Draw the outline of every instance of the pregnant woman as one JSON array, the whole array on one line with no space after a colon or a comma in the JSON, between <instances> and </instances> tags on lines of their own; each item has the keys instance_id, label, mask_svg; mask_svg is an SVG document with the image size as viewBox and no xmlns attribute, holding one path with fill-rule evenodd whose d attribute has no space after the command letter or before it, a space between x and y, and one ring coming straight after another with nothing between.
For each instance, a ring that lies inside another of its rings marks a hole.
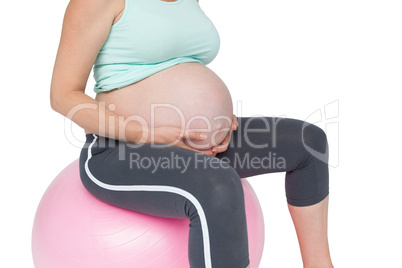
<instances>
[{"instance_id":1,"label":"pregnant woman","mask_svg":"<svg viewBox=\"0 0 402 268\"><path fill-rule=\"evenodd\" d=\"M215 58L219 50L219 36L213 24L201 9L197 0L70 0L64 19L60 42L53 72L50 97L52 109L69 118L85 130L86 141L80 153L80 175L83 184L92 195L108 203L131 210L163 217L189 218L190 222L189 249L189 260L191 268L255 268L249 259L245 209L241 178L273 172L286 172L285 182L287 202L298 237L304 268L332 268L327 237L328 187L328 152L326 135L319 127L300 120L268 117L234 117L231 94L222 80L206 66ZM96 99L85 94L85 88L92 66L94 71Z\"/></svg>"}]
</instances>

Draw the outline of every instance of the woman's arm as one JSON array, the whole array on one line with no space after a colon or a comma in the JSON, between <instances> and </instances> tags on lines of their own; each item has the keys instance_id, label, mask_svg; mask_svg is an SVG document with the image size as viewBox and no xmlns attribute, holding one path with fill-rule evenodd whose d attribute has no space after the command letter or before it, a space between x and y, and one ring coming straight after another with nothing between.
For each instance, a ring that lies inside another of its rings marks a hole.
<instances>
[{"instance_id":1,"label":"woman's arm","mask_svg":"<svg viewBox=\"0 0 402 268\"><path fill-rule=\"evenodd\" d=\"M64 18L61 36L52 76L50 95L51 106L53 110L69 118L79 126L93 133L135 143L155 142L170 143L176 141L178 146L187 147L181 140L185 137L197 140L203 140L201 133L187 130L183 131L179 128L163 127L156 129L152 129L154 136L150 135L151 129L144 127L137 121L125 121L124 118L102 106L98 101L85 94L85 89L88 78L99 51L108 37L114 19L121 10L116 10L112 0L71 0L67 7Z\"/></svg>"},{"instance_id":2,"label":"woman's arm","mask_svg":"<svg viewBox=\"0 0 402 268\"><path fill-rule=\"evenodd\" d=\"M230 143L231 136L233 131L237 130L238 124L240 123L238 123L236 115L233 114L232 119L232 123L231 128L227 135L221 143L220 145L214 146L211 148L212 154L210 155L215 156L216 156L217 153L220 153L226 151Z\"/></svg>"},{"instance_id":3,"label":"woman's arm","mask_svg":"<svg viewBox=\"0 0 402 268\"><path fill-rule=\"evenodd\" d=\"M122 120L118 120L118 114L101 107L97 101L85 94L85 88L91 70L98 53L107 38L117 10L115 11L111 1L103 0L71 0L67 7L64 18L61 36L52 76L50 95L50 100L52 109L61 114L69 118L81 127L93 133L105 135L133 142L139 141L141 137L141 127L139 123L133 121L125 125ZM109 126L109 118L114 118L115 126ZM105 120L105 124L99 124L100 120L100 115L103 115L101 119Z\"/></svg>"}]
</instances>

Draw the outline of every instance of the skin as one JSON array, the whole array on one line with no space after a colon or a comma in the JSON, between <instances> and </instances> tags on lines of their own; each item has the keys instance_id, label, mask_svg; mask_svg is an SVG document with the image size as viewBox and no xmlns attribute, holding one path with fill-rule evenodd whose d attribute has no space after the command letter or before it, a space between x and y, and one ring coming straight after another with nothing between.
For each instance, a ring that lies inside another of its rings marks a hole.
<instances>
[{"instance_id":1,"label":"skin","mask_svg":"<svg viewBox=\"0 0 402 268\"><path fill-rule=\"evenodd\" d=\"M226 150L229 143L232 131L236 129L238 124L236 117L232 114L232 121L227 127L231 126L226 136L222 137L220 142L212 147L204 150L190 147L187 141L201 142L206 140L200 131L171 126L146 127L134 121L127 120L119 111L118 103L114 103L116 107L107 106L85 94L85 89L87 81L98 52L106 40L111 26L123 15L124 5L124 0L113 1L105 0L71 0L66 10L59 46L55 62L51 84L50 95L50 103L53 110L69 118L87 132L136 143L158 142L182 147L214 156L218 153ZM295 227L299 242L304 268L328 268L333 267L330 257L327 234L328 197L320 203L306 207L296 207L288 205L291 216Z\"/></svg>"},{"instance_id":2,"label":"skin","mask_svg":"<svg viewBox=\"0 0 402 268\"><path fill-rule=\"evenodd\" d=\"M324 200L312 206L300 207L292 206L288 204L288 208L292 218L296 231L301 252L304 268L333 268L333 266L330 255L327 232L328 220L328 207L329 195Z\"/></svg>"},{"instance_id":3,"label":"skin","mask_svg":"<svg viewBox=\"0 0 402 268\"><path fill-rule=\"evenodd\" d=\"M233 119L233 107L230 92L221 79L209 68L197 62L188 62L177 64L156 73L146 78L119 89L98 93L95 99L105 103L106 107L112 107L114 112L127 118L139 120L146 126L160 127L167 126L182 127L192 129L199 129L208 134L208 138L202 142L186 141L189 146L198 149L208 149L221 143L227 135Z\"/></svg>"}]
</instances>

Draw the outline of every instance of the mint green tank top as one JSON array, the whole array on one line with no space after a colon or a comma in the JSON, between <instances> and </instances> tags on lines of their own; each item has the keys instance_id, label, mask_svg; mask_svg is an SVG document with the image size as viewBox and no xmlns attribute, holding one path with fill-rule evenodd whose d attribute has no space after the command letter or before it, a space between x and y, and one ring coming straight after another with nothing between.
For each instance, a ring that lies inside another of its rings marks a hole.
<instances>
[{"instance_id":1,"label":"mint green tank top","mask_svg":"<svg viewBox=\"0 0 402 268\"><path fill-rule=\"evenodd\" d=\"M220 39L217 31L211 20L207 17L196 0L177 0L173 2L166 2L159 0L125 0L125 7L122 17L112 26L107 39L96 58L93 68L95 82L94 91L98 93L124 87L147 77L162 70L177 64L187 62L196 62L206 65L212 61L218 53L220 45Z\"/></svg>"}]
</instances>

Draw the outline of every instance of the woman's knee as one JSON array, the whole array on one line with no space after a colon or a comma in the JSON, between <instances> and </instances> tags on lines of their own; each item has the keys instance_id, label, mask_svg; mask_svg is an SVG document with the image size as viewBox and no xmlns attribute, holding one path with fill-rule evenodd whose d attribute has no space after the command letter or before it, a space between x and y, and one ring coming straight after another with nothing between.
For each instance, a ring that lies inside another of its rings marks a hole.
<instances>
[{"instance_id":1,"label":"woman's knee","mask_svg":"<svg viewBox=\"0 0 402 268\"><path fill-rule=\"evenodd\" d=\"M328 156L328 143L326 134L323 129L314 124L302 121L300 121L301 127L301 145L298 147L300 151L298 161L295 166L296 167L286 174L286 191L289 204L296 206L305 206L314 204L322 200L329 193Z\"/></svg>"},{"instance_id":2,"label":"woman's knee","mask_svg":"<svg viewBox=\"0 0 402 268\"><path fill-rule=\"evenodd\" d=\"M326 153L328 149L327 138L326 134L323 129L314 124L310 124L310 123L305 122L303 123L302 132L302 141L305 147L310 148L322 154Z\"/></svg>"},{"instance_id":3,"label":"woman's knee","mask_svg":"<svg viewBox=\"0 0 402 268\"><path fill-rule=\"evenodd\" d=\"M290 148L300 156L299 160L307 160L312 157L317 158L327 163L328 153L328 147L327 136L323 129L316 125L299 119L287 118L275 119L276 124L275 127L276 132L273 133L278 141L278 150L281 151L281 147L286 149Z\"/></svg>"}]
</instances>

